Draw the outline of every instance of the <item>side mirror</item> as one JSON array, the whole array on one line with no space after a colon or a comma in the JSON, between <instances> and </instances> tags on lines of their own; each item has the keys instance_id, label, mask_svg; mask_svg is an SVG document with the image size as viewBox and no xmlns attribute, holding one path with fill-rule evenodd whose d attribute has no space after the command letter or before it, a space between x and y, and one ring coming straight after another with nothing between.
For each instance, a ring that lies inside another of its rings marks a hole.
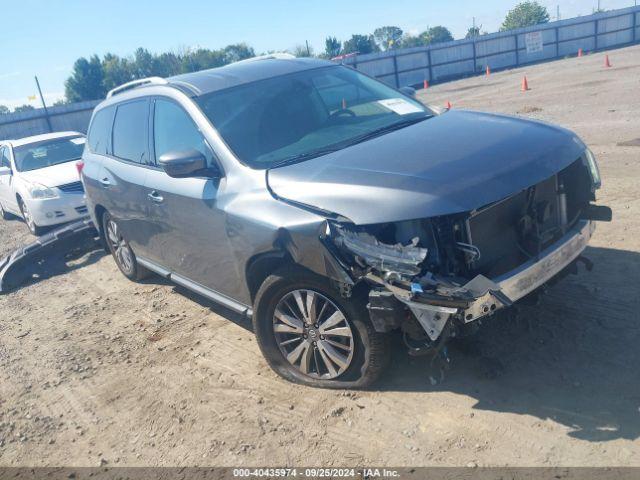
<instances>
[{"instance_id":1,"label":"side mirror","mask_svg":"<svg viewBox=\"0 0 640 480\"><path fill-rule=\"evenodd\" d=\"M399 91L409 97L414 98L416 97L416 91L414 88L407 86L399 88Z\"/></svg>"},{"instance_id":2,"label":"side mirror","mask_svg":"<svg viewBox=\"0 0 640 480\"><path fill-rule=\"evenodd\" d=\"M5 166L1 166L3 167L0 167L0 176L8 176L12 175L12 172L10 168Z\"/></svg>"},{"instance_id":3,"label":"side mirror","mask_svg":"<svg viewBox=\"0 0 640 480\"><path fill-rule=\"evenodd\" d=\"M158 160L159 164L170 177L178 178L182 178L198 176L209 176L214 177L219 176L219 172L217 168L208 167L206 158L200 151L193 149L188 150L168 152L160 156Z\"/></svg>"}]
</instances>

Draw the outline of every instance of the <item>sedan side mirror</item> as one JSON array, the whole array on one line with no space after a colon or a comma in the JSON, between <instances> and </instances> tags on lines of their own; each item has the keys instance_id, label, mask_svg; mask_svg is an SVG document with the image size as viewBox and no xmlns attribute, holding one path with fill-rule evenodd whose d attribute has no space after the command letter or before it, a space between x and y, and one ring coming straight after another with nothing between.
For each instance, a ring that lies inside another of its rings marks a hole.
<instances>
[{"instance_id":1,"label":"sedan side mirror","mask_svg":"<svg viewBox=\"0 0 640 480\"><path fill-rule=\"evenodd\" d=\"M4 167L0 167L0 176L8 176L12 175L12 172L10 168L9 167L3 166Z\"/></svg>"},{"instance_id":2,"label":"sedan side mirror","mask_svg":"<svg viewBox=\"0 0 640 480\"><path fill-rule=\"evenodd\" d=\"M399 88L400 92L412 98L415 98L416 96L416 91L414 88L407 86Z\"/></svg>"},{"instance_id":3,"label":"sedan side mirror","mask_svg":"<svg viewBox=\"0 0 640 480\"><path fill-rule=\"evenodd\" d=\"M218 177L220 173L217 168L208 166L206 158L200 151L193 149L180 151L171 151L161 155L158 160L159 164L170 177L178 178L182 178L200 176Z\"/></svg>"}]
</instances>

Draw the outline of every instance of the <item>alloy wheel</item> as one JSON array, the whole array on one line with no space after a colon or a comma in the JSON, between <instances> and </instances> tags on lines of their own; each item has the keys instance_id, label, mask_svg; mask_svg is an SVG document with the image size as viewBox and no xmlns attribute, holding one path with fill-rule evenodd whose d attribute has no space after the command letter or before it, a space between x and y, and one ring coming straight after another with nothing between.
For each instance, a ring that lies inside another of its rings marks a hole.
<instances>
[{"instance_id":1,"label":"alloy wheel","mask_svg":"<svg viewBox=\"0 0 640 480\"><path fill-rule=\"evenodd\" d=\"M123 270L129 273L133 272L133 254L130 248L124 239L120 234L117 224L112 220L108 220L107 225L107 238L115 258L118 263Z\"/></svg>"},{"instance_id":2,"label":"alloy wheel","mask_svg":"<svg viewBox=\"0 0 640 480\"><path fill-rule=\"evenodd\" d=\"M352 329L343 312L329 299L318 292L310 290L295 290L286 294L277 304L273 319L273 329L279 349L288 362L304 374L314 378L325 379L334 379L346 371L351 363L354 351L354 337Z\"/></svg>"},{"instance_id":3,"label":"alloy wheel","mask_svg":"<svg viewBox=\"0 0 640 480\"><path fill-rule=\"evenodd\" d=\"M35 232L37 227L36 228L35 222L32 215L27 206L24 202L21 202L20 206L22 211L23 217L28 227L31 232Z\"/></svg>"}]
</instances>

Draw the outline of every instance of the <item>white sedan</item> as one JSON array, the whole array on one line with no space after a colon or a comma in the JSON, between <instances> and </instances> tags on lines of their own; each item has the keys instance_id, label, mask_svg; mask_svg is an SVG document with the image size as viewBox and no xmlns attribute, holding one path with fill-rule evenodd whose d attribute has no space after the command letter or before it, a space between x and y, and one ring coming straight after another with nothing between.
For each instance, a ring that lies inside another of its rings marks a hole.
<instances>
[{"instance_id":1,"label":"white sedan","mask_svg":"<svg viewBox=\"0 0 640 480\"><path fill-rule=\"evenodd\" d=\"M87 216L83 186L75 163L81 158L85 142L85 136L77 132L58 132L12 140L0 141L0 213L5 219L12 214L23 217L29 229L35 236L41 234L44 227L65 223Z\"/></svg>"}]
</instances>

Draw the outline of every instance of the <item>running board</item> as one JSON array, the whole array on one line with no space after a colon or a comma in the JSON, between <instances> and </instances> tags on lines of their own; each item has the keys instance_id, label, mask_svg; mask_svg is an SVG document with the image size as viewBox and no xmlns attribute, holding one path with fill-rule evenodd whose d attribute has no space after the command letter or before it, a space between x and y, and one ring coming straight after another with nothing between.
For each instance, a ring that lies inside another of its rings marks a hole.
<instances>
[{"instance_id":1,"label":"running board","mask_svg":"<svg viewBox=\"0 0 640 480\"><path fill-rule=\"evenodd\" d=\"M203 286L187 278L170 271L145 258L137 257L137 262L142 266L168 280L191 291L246 317L251 318L253 314L252 309L248 306L241 303L225 295Z\"/></svg>"}]
</instances>

